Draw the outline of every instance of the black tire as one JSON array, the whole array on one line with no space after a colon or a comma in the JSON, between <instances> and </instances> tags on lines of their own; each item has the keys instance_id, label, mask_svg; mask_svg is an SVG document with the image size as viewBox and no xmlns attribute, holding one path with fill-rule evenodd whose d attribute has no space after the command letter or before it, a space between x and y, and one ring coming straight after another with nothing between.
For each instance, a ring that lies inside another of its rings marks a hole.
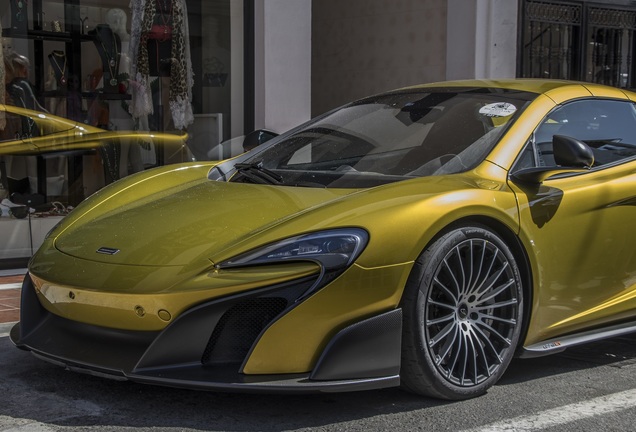
<instances>
[{"instance_id":1,"label":"black tire","mask_svg":"<svg viewBox=\"0 0 636 432\"><path fill-rule=\"evenodd\" d=\"M440 237L419 256L405 289L402 304L404 321L403 332L401 376L402 386L409 391L422 395L451 400L462 400L480 395L499 380L513 357L522 326L523 308L523 292L521 279L513 254L500 238L486 227L474 226L454 229Z\"/></svg>"}]
</instances>

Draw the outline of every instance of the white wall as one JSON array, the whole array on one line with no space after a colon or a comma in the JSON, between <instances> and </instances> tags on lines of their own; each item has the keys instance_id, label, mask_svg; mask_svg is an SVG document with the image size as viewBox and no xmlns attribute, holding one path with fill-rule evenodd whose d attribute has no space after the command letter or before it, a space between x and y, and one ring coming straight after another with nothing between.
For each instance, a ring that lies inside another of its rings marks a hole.
<instances>
[{"instance_id":1,"label":"white wall","mask_svg":"<svg viewBox=\"0 0 636 432\"><path fill-rule=\"evenodd\" d=\"M241 136L244 131L244 88L243 84L244 78L244 44L243 5L243 0L231 0L230 4L231 34L231 69L232 73L231 88L231 116L230 137Z\"/></svg>"},{"instance_id":2,"label":"white wall","mask_svg":"<svg viewBox=\"0 0 636 432\"><path fill-rule=\"evenodd\" d=\"M255 127L271 129L277 132L283 132L309 119L311 114L311 0L268 0L255 2L255 75L256 79L255 110Z\"/></svg>"},{"instance_id":3,"label":"white wall","mask_svg":"<svg viewBox=\"0 0 636 432\"><path fill-rule=\"evenodd\" d=\"M515 78L516 73L518 1L509 0L448 0L448 8L449 12L447 16L448 39L446 53L446 80L475 78L480 79Z\"/></svg>"}]
</instances>

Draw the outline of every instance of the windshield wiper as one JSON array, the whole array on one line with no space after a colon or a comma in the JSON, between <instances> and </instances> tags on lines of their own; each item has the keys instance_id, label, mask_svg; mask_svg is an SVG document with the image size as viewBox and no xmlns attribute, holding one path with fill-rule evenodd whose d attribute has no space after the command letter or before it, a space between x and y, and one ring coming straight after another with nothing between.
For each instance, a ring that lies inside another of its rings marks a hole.
<instances>
[{"instance_id":1,"label":"windshield wiper","mask_svg":"<svg viewBox=\"0 0 636 432\"><path fill-rule=\"evenodd\" d=\"M241 175L255 183L262 184L266 184L279 185L283 184L283 178L276 173L263 167L261 162L256 162L254 163L237 163L234 167Z\"/></svg>"}]
</instances>

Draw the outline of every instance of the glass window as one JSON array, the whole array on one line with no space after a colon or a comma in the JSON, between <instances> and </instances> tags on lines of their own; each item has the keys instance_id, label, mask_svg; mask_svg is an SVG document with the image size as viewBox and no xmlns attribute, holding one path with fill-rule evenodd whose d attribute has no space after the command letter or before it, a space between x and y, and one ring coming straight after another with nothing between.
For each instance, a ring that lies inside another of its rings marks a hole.
<instances>
[{"instance_id":1,"label":"glass window","mask_svg":"<svg viewBox=\"0 0 636 432\"><path fill-rule=\"evenodd\" d=\"M484 160L504 131L534 94L506 91L483 92L472 89L450 88L439 88L422 91L397 92L352 103L308 124L291 134L275 139L269 147L253 156L249 162L258 164L282 177L283 184L308 186L351 187L365 187L417 177L458 173L471 169ZM248 173L236 176L233 181L250 181Z\"/></svg>"},{"instance_id":2,"label":"glass window","mask_svg":"<svg viewBox=\"0 0 636 432\"><path fill-rule=\"evenodd\" d=\"M552 146L552 136L557 135L565 135L581 140L590 146L594 154L595 161L594 166L600 166L636 156L636 109L633 103L624 101L602 100L582 100L569 103L557 108L550 113L539 126L534 133L534 141L536 148L538 166L556 166Z\"/></svg>"},{"instance_id":3,"label":"glass window","mask_svg":"<svg viewBox=\"0 0 636 432\"><path fill-rule=\"evenodd\" d=\"M243 124L232 105L242 106L242 54L243 32L242 7L230 0L193 1L189 0L66 0L12 1L0 2L6 95L5 106L12 111L0 131L0 156L6 159L6 170L11 177L18 179L37 176L40 185L46 177L64 178L66 182L75 179L77 186L68 189L68 196L55 196L59 200L74 205L106 184L126 176L155 166L207 158L210 153L219 154L219 144L230 137L232 124ZM134 131L163 132L175 135L189 134L186 142L153 138L139 140L123 137L117 142L100 142L86 149L87 139L73 139L75 126L86 126L84 133L99 134L104 131ZM47 166L35 173L16 160L27 153L48 159L46 163L38 162L38 166ZM53 149L67 151L60 155L51 155Z\"/></svg>"}]
</instances>

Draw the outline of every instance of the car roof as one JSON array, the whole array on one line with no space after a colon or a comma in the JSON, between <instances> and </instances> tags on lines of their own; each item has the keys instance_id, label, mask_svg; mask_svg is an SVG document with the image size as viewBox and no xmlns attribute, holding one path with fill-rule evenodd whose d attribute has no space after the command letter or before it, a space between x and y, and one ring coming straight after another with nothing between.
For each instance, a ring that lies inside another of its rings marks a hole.
<instances>
[{"instance_id":1,"label":"car roof","mask_svg":"<svg viewBox=\"0 0 636 432\"><path fill-rule=\"evenodd\" d=\"M567 80L542 79L524 78L517 79L463 80L437 82L419 85L406 88L399 90L424 90L428 88L442 88L457 87L468 88L472 87L481 88L504 89L513 91L517 91L541 94L558 99L568 99L567 94L575 98L584 95L602 97L610 97L629 100L636 101L636 93L628 90L599 84Z\"/></svg>"}]
</instances>

